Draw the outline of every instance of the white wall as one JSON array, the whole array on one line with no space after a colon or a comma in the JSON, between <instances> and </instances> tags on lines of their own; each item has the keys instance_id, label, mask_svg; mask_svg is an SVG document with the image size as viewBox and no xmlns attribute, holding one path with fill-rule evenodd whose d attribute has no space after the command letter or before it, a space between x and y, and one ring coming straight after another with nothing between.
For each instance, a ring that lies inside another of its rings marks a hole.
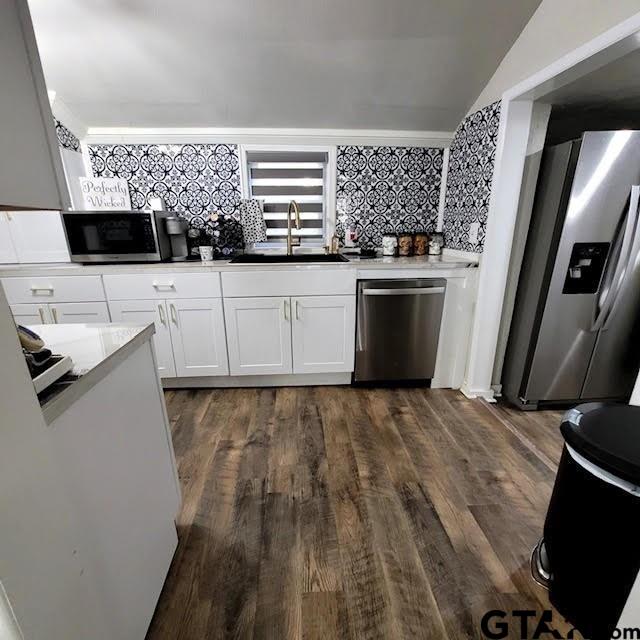
<instances>
[{"instance_id":1,"label":"white wall","mask_svg":"<svg viewBox=\"0 0 640 640\"><path fill-rule=\"evenodd\" d=\"M71 204L74 209L84 209L82 193L80 186L79 178L87 175L83 154L69 149L61 148L60 152L62 159L66 181L70 196Z\"/></svg>"},{"instance_id":2,"label":"white wall","mask_svg":"<svg viewBox=\"0 0 640 640\"><path fill-rule=\"evenodd\" d=\"M502 61L493 76L470 109L470 114L501 98L503 92L605 31L640 11L640 0L542 0L541 4Z\"/></svg>"}]
</instances>

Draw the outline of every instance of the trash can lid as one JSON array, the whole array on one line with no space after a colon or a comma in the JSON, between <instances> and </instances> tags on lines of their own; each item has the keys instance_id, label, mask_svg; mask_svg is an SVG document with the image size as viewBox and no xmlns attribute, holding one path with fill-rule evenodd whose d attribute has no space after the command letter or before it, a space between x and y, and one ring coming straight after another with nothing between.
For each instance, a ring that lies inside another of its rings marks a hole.
<instances>
[{"instance_id":1,"label":"trash can lid","mask_svg":"<svg viewBox=\"0 0 640 640\"><path fill-rule=\"evenodd\" d=\"M634 484L640 485L640 406L619 404L585 403L565 413L561 427L561 432L566 442L583 457L596 465L618 477Z\"/></svg>"}]
</instances>

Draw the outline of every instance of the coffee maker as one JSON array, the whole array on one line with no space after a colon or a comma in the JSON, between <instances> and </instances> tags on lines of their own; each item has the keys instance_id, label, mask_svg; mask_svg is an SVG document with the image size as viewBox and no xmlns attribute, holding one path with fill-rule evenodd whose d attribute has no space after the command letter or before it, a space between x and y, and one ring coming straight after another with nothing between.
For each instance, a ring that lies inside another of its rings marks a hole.
<instances>
[{"instance_id":1,"label":"coffee maker","mask_svg":"<svg viewBox=\"0 0 640 640\"><path fill-rule=\"evenodd\" d=\"M184 261L188 259L189 255L187 239L188 222L177 215L170 215L165 218L165 224L167 233L170 239L171 249L171 261Z\"/></svg>"}]
</instances>

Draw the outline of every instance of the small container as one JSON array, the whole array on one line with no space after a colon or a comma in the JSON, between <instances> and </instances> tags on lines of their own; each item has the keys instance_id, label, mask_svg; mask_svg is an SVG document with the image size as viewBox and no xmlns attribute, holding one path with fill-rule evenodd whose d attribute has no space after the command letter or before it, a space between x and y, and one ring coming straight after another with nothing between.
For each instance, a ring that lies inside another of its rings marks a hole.
<instances>
[{"instance_id":1,"label":"small container","mask_svg":"<svg viewBox=\"0 0 640 640\"><path fill-rule=\"evenodd\" d=\"M408 233L401 233L398 237L398 255L402 257L407 257L412 255L413 251L413 239L412 234Z\"/></svg>"},{"instance_id":2,"label":"small container","mask_svg":"<svg viewBox=\"0 0 640 640\"><path fill-rule=\"evenodd\" d=\"M419 233L414 234L413 241L413 252L415 256L423 256L428 253L429 237L428 233Z\"/></svg>"},{"instance_id":3,"label":"small container","mask_svg":"<svg viewBox=\"0 0 640 640\"><path fill-rule=\"evenodd\" d=\"M345 235L344 246L348 248L354 248L357 244L358 238L358 234L357 229L355 223L346 230Z\"/></svg>"},{"instance_id":4,"label":"small container","mask_svg":"<svg viewBox=\"0 0 640 640\"><path fill-rule=\"evenodd\" d=\"M200 245L198 249L200 254L201 260L204 262L208 262L213 260L213 246Z\"/></svg>"},{"instance_id":5,"label":"small container","mask_svg":"<svg viewBox=\"0 0 640 640\"><path fill-rule=\"evenodd\" d=\"M384 234L382 240L382 252L383 256L396 256L398 248L398 238L396 234Z\"/></svg>"},{"instance_id":6,"label":"small container","mask_svg":"<svg viewBox=\"0 0 640 640\"><path fill-rule=\"evenodd\" d=\"M194 227L190 227L187 232L187 239L188 251L188 255L194 258L199 256L198 246L199 246L201 239L202 233L200 229Z\"/></svg>"},{"instance_id":7,"label":"small container","mask_svg":"<svg viewBox=\"0 0 640 640\"><path fill-rule=\"evenodd\" d=\"M443 234L440 232L436 232L431 234L429 242L429 249L428 251L429 255L441 255L444 242Z\"/></svg>"}]
</instances>

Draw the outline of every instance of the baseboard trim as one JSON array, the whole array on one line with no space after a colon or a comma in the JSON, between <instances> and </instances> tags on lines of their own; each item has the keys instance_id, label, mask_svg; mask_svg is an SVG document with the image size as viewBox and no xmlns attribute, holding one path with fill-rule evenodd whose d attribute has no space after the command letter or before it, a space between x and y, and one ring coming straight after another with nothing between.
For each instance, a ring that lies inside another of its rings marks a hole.
<instances>
[{"instance_id":1,"label":"baseboard trim","mask_svg":"<svg viewBox=\"0 0 640 640\"><path fill-rule=\"evenodd\" d=\"M464 382L460 389L460 391L468 398L473 399L477 398L481 398L490 403L495 403L496 401L495 392L493 388L485 389L473 389L469 387Z\"/></svg>"},{"instance_id":2,"label":"baseboard trim","mask_svg":"<svg viewBox=\"0 0 640 640\"><path fill-rule=\"evenodd\" d=\"M197 388L232 388L257 387L306 386L351 385L351 372L344 373L302 374L260 375L236 376L221 376L166 378L162 379L162 386L166 389Z\"/></svg>"}]
</instances>

